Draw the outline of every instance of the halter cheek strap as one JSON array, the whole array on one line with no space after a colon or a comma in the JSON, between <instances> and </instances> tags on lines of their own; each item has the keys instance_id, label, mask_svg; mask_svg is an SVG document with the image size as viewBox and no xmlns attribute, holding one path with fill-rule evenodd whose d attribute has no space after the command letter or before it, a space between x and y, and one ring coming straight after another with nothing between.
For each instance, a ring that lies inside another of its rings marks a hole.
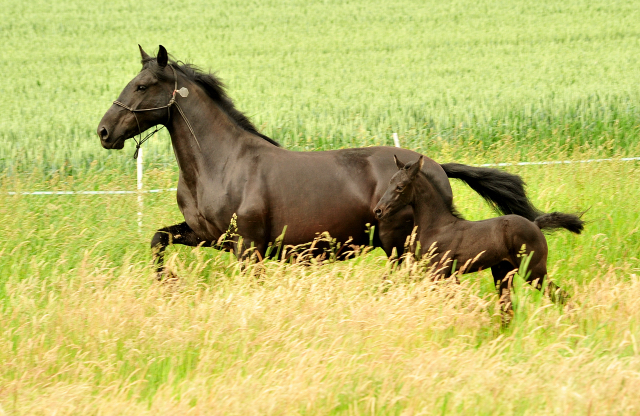
<instances>
[{"instance_id":1,"label":"halter cheek strap","mask_svg":"<svg viewBox=\"0 0 640 416\"><path fill-rule=\"evenodd\" d=\"M139 131L140 140L137 142L134 136L133 138L136 143L136 149L132 158L137 159L140 147L146 141L154 134L165 127L163 126L154 130L154 131L148 134L142 139L142 131L136 113L139 112L143 112L159 110L166 108L168 112L168 120L170 120L170 114L171 116L170 108L175 105L190 131L200 149L199 143L192 127L186 116L176 100L176 92L182 97L188 97L188 90L184 87L178 90L178 79L176 71L173 65L169 64L174 76L174 89L170 100L167 105L152 108L140 109L135 109L119 101L113 101L113 104L117 105L129 111L134 115Z\"/></svg>"}]
</instances>

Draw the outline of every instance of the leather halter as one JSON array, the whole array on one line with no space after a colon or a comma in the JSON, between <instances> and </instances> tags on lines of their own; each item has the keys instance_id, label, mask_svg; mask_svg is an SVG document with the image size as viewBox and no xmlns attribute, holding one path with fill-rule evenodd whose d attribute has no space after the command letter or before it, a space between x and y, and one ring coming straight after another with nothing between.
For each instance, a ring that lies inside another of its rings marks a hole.
<instances>
[{"instance_id":1,"label":"leather halter","mask_svg":"<svg viewBox=\"0 0 640 416\"><path fill-rule=\"evenodd\" d=\"M135 137L132 137L136 144L136 149L132 158L137 159L138 153L141 146L147 140L154 134L165 127L163 126L155 129L155 130L147 135L142 140L142 131L136 113L141 112L153 111L166 108L168 112L168 121L170 118L170 108L175 105L197 143L199 150L200 146L193 129L182 109L176 101L176 93L179 93L178 88L178 79L176 71L173 65L169 64L174 76L174 88L171 99L166 105L158 107L142 109L135 109L117 100L112 103L130 111L133 114L138 126L140 140L136 141Z\"/></svg>"}]
</instances>

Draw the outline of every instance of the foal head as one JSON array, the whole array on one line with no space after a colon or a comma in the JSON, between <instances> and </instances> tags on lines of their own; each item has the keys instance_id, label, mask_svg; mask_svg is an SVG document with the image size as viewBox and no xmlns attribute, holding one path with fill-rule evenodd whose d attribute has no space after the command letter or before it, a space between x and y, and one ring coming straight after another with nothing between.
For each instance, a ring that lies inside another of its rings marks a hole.
<instances>
[{"instance_id":1,"label":"foal head","mask_svg":"<svg viewBox=\"0 0 640 416\"><path fill-rule=\"evenodd\" d=\"M404 207L412 202L414 195L414 188L412 185L414 180L420 171L424 163L424 156L420 156L419 160L413 163L403 164L394 154L394 159L399 170L391 179L386 191L374 209L374 214L378 220L382 220L394 214Z\"/></svg>"}]
</instances>

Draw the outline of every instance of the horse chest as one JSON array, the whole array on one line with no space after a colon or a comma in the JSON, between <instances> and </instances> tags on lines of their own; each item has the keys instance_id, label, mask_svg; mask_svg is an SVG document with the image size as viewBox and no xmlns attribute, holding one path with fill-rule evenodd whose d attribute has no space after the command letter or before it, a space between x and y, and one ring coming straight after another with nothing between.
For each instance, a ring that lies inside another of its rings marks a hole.
<instances>
[{"instance_id":1,"label":"horse chest","mask_svg":"<svg viewBox=\"0 0 640 416\"><path fill-rule=\"evenodd\" d=\"M216 222L216 216L212 214L211 207L206 204L198 194L194 195L188 188L182 190L179 186L178 193L178 205L184 217L185 221L194 232L201 238L210 241L216 241L224 232L223 227L220 223L219 218Z\"/></svg>"}]
</instances>

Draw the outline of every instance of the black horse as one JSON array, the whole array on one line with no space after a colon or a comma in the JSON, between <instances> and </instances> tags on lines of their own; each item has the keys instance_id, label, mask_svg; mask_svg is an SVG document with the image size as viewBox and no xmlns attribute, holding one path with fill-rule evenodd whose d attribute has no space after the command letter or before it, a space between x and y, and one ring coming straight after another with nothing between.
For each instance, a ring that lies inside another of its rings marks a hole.
<instances>
[{"instance_id":1,"label":"black horse","mask_svg":"<svg viewBox=\"0 0 640 416\"><path fill-rule=\"evenodd\" d=\"M527 282L540 290L547 273L547 258L548 250L546 240L541 230L564 228L579 235L583 229L583 222L577 215L555 212L541 215L532 221L517 215L508 215L481 221L466 221L458 216L450 203L442 197L430 174L420 170L425 160L422 155L415 163L404 164L394 157L398 170L391 179L388 188L374 209L377 218L382 221L408 206L413 208L417 230L417 240L411 250L419 256L428 251L435 276L449 277L453 272L470 273L490 268L505 311L511 312L510 291L511 277L521 265L524 255L529 257ZM548 282L549 294L553 300L563 300L567 295L552 282Z\"/></svg>"},{"instance_id":2,"label":"black horse","mask_svg":"<svg viewBox=\"0 0 640 416\"><path fill-rule=\"evenodd\" d=\"M372 211L396 170L391 158L395 152L406 160L420 156L413 151L387 147L375 147L315 152L292 152L279 147L278 143L259 132L244 114L236 109L219 79L190 65L170 60L165 48L160 45L157 57L148 56L141 48L142 70L123 90L118 99L104 115L97 130L102 146L107 149L122 149L126 140L160 123L168 128L179 169L177 201L186 222L159 229L151 243L160 274L163 270L163 252L168 244L215 245L228 229L235 213L237 232L222 248L232 250L241 259L249 253L257 253L262 259L269 254L269 245L285 232L280 242L287 245L302 245L313 241L320 233L327 232L338 243L382 247L389 256L403 253L405 241L413 226L413 212L410 207L383 221L377 221ZM539 213L527 198L521 177L494 169L478 168L457 164L440 164L425 158L423 170L429 173L443 198L451 203L453 197L448 178L462 179L501 212L517 214L533 220ZM367 232L368 224L375 227L372 235Z\"/></svg>"}]
</instances>

